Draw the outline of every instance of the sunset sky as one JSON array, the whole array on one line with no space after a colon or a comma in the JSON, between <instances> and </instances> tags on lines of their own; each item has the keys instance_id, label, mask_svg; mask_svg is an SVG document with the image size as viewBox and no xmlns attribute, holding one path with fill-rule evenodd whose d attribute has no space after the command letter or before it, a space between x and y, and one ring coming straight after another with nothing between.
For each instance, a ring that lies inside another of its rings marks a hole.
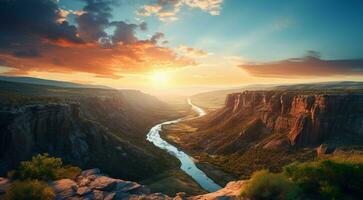
<instances>
[{"instance_id":1,"label":"sunset sky","mask_svg":"<svg viewBox=\"0 0 363 200\"><path fill-rule=\"evenodd\" d=\"M82 83L107 85L116 88L140 89L146 92L157 93L178 93L187 94L212 89L234 87L250 84L265 84L315 82L348 80L363 81L363 1L358 0L197 0L37 0L0 0L0 74L10 76L29 76Z\"/></svg>"}]
</instances>

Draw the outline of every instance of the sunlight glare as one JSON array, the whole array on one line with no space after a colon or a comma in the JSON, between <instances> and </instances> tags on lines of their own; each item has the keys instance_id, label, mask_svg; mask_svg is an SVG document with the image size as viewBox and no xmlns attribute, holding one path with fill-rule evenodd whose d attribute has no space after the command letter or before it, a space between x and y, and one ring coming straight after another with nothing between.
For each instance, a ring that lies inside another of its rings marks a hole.
<instances>
[{"instance_id":1,"label":"sunlight glare","mask_svg":"<svg viewBox=\"0 0 363 200\"><path fill-rule=\"evenodd\" d=\"M154 84L159 85L166 85L168 83L169 79L169 78L166 72L157 71L157 72L152 73L151 76L151 80L152 80Z\"/></svg>"}]
</instances>

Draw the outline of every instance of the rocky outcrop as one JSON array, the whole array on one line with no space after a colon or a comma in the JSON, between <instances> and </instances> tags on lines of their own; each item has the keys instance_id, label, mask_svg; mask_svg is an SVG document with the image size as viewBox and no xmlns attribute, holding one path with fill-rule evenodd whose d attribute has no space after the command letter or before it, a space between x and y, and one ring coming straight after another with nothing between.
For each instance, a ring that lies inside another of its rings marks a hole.
<instances>
[{"instance_id":1,"label":"rocky outcrop","mask_svg":"<svg viewBox=\"0 0 363 200\"><path fill-rule=\"evenodd\" d=\"M83 171L81 175L76 178L76 180L64 179L55 181L50 184L56 195L55 199L58 200L74 199L85 200L99 200L110 199L108 200L117 199L128 199L132 195L147 195L151 192L147 187L134 182L111 178L105 175L101 174L99 169L93 169L91 170Z\"/></svg>"},{"instance_id":2,"label":"rocky outcrop","mask_svg":"<svg viewBox=\"0 0 363 200\"><path fill-rule=\"evenodd\" d=\"M63 179L51 182L49 184L55 194L55 200L139 200L141 199L148 200L214 200L223 199L228 200L241 199L240 196L241 191L246 182L247 181L237 181L228 183L225 188L223 188L215 192L196 196L187 197L185 193L181 192L177 193L175 197L171 197L161 193L151 193L148 187L135 182L112 178L100 172L100 170L96 168L97 169L84 170L75 180L67 179ZM9 179L4 179L0 177L0 197L5 194L6 190L10 186L11 182Z\"/></svg>"},{"instance_id":3,"label":"rocky outcrop","mask_svg":"<svg viewBox=\"0 0 363 200\"><path fill-rule=\"evenodd\" d=\"M301 146L316 145L329 138L336 137L363 136L363 94L332 94L326 95L322 94L300 95L293 92L282 92L270 91L268 92L247 92L231 94L227 96L226 105L222 112L227 112L231 115L237 115L240 117L251 115L262 120L265 126L273 133L281 133L286 134L290 144L293 146Z\"/></svg>"},{"instance_id":4,"label":"rocky outcrop","mask_svg":"<svg viewBox=\"0 0 363 200\"><path fill-rule=\"evenodd\" d=\"M95 168L96 169L92 169L84 171L74 180L68 179L63 179L51 182L48 183L56 195L54 200L70 200L68 199L77 200L110 200L133 199L133 198L138 199L142 197L149 197L147 199L172 199L166 195L160 194L150 194L150 190L145 186L131 181L127 181L119 179L115 179L101 173L99 169ZM11 180L0 177L0 198L12 184Z\"/></svg>"},{"instance_id":5,"label":"rocky outcrop","mask_svg":"<svg viewBox=\"0 0 363 200\"><path fill-rule=\"evenodd\" d=\"M223 188L215 192L202 195L201 195L190 197L187 199L194 200L219 200L223 199L228 200L235 200L242 199L242 197L240 195L244 186L247 182L248 181L236 181L230 182Z\"/></svg>"},{"instance_id":6,"label":"rocky outcrop","mask_svg":"<svg viewBox=\"0 0 363 200\"><path fill-rule=\"evenodd\" d=\"M0 174L5 174L8 170L18 166L19 162L30 159L32 155L39 153L49 153L50 155L62 158L64 162L85 168L90 167L98 167L115 177L120 177L137 180L155 173L164 169L163 161L158 157L114 135L109 129L98 122L89 119L85 117L79 103L48 103L50 104L30 105L7 107L2 107L0 111ZM128 160L128 165L124 164L124 160Z\"/></svg>"}]
</instances>

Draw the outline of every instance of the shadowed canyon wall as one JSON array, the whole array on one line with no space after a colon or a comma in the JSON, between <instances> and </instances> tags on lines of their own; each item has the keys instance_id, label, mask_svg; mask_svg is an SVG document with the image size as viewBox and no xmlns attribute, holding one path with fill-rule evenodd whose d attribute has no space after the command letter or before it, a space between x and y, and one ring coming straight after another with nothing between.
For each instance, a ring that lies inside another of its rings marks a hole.
<instances>
[{"instance_id":1,"label":"shadowed canyon wall","mask_svg":"<svg viewBox=\"0 0 363 200\"><path fill-rule=\"evenodd\" d=\"M167 163L166 153L161 152L145 141L145 135L151 126L167 115L156 112L159 110L166 110L167 106L153 97L137 92L127 95L120 92L114 95L104 96L89 96L56 103L47 103L19 105L2 105L0 111L0 173L5 174L7 170L11 169L18 165L20 161L27 160L33 155L39 153L48 153L53 156L61 157L67 163L79 166L83 168L98 167L112 176L136 180L140 180L166 169L173 162Z\"/></svg>"}]
</instances>

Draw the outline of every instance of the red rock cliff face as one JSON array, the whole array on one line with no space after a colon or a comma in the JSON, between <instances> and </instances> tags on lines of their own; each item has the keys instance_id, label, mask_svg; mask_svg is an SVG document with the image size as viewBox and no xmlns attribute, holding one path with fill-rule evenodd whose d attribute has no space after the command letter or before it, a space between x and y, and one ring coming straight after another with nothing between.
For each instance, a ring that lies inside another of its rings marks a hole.
<instances>
[{"instance_id":1,"label":"red rock cliff face","mask_svg":"<svg viewBox=\"0 0 363 200\"><path fill-rule=\"evenodd\" d=\"M270 131L274 133L285 133L289 142L293 146L305 146L318 144L329 138L337 136L342 137L350 135L359 136L363 136L363 94L309 95L298 95L294 92L283 92L269 91L267 92L248 92L229 94L226 99L225 108L220 112L228 113L242 119L247 116L253 115L261 120Z\"/></svg>"}]
</instances>

